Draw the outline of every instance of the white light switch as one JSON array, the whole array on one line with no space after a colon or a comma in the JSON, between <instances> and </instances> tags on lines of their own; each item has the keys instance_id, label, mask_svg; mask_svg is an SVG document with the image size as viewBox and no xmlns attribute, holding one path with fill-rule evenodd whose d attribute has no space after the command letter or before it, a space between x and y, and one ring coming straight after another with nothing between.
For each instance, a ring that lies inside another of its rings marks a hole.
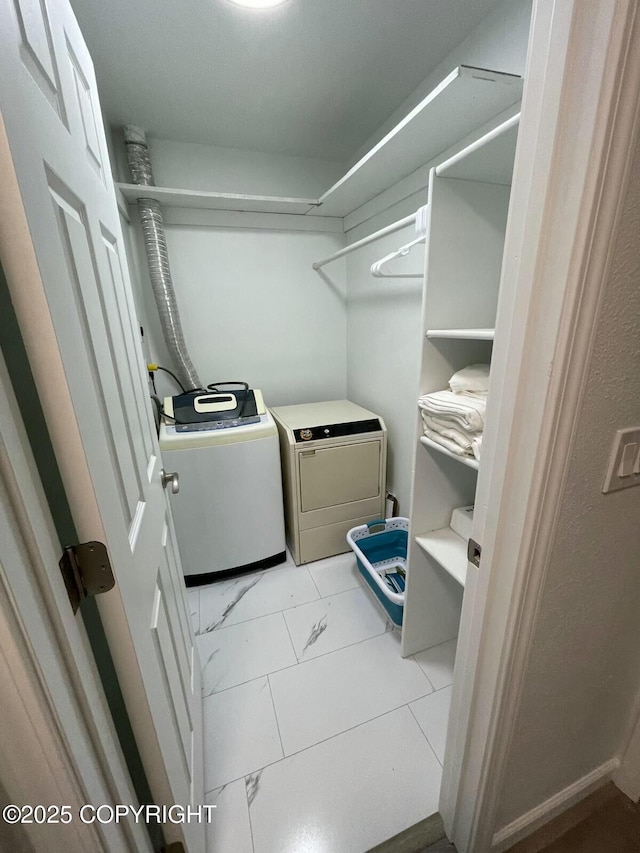
<instances>
[{"instance_id":1,"label":"white light switch","mask_svg":"<svg viewBox=\"0 0 640 853\"><path fill-rule=\"evenodd\" d=\"M634 442L624 444L622 450L621 461L618 473L618 477L621 478L627 477L632 475L634 470L634 464L638 448L638 444Z\"/></svg>"},{"instance_id":2,"label":"white light switch","mask_svg":"<svg viewBox=\"0 0 640 853\"><path fill-rule=\"evenodd\" d=\"M640 427L617 430L612 446L607 473L603 487L603 492L605 493L640 485Z\"/></svg>"}]
</instances>

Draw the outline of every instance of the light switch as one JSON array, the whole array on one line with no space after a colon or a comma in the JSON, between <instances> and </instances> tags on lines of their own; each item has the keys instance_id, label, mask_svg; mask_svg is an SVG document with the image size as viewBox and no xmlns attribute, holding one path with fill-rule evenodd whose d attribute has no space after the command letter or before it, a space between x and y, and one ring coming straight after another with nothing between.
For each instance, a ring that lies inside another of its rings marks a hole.
<instances>
[{"instance_id":1,"label":"light switch","mask_svg":"<svg viewBox=\"0 0 640 853\"><path fill-rule=\"evenodd\" d=\"M610 455L607 473L603 487L603 492L605 493L640 485L640 426L616 431Z\"/></svg>"},{"instance_id":2,"label":"light switch","mask_svg":"<svg viewBox=\"0 0 640 853\"><path fill-rule=\"evenodd\" d=\"M634 442L632 443L628 443L623 445L620 465L617 477L622 478L630 476L634 473L634 466L636 455L638 448L638 444Z\"/></svg>"}]
</instances>

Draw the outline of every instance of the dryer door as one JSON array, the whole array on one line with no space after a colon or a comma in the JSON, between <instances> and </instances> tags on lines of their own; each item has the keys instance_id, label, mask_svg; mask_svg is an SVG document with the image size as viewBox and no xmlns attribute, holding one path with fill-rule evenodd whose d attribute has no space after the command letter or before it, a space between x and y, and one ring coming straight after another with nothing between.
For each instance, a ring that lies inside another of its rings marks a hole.
<instances>
[{"instance_id":1,"label":"dryer door","mask_svg":"<svg viewBox=\"0 0 640 853\"><path fill-rule=\"evenodd\" d=\"M299 452L301 509L306 512L377 497L380 493L380 467L381 445L380 439Z\"/></svg>"}]
</instances>

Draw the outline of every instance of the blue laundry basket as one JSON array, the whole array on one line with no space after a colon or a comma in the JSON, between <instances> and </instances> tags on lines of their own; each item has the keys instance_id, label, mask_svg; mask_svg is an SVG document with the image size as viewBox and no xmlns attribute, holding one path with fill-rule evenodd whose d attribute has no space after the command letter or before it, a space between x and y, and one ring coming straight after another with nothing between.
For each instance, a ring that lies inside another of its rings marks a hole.
<instances>
[{"instance_id":1,"label":"blue laundry basket","mask_svg":"<svg viewBox=\"0 0 640 853\"><path fill-rule=\"evenodd\" d=\"M403 619L408 542L409 519L400 517L374 521L352 528L347 534L347 541L356 556L358 569L396 626L401 626Z\"/></svg>"}]
</instances>

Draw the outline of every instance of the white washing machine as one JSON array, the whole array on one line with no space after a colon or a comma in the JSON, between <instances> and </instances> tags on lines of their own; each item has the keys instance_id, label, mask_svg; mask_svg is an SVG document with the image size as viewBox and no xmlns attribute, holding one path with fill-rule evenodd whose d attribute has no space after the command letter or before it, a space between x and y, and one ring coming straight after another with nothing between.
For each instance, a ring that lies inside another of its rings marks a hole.
<instances>
[{"instance_id":1,"label":"white washing machine","mask_svg":"<svg viewBox=\"0 0 640 853\"><path fill-rule=\"evenodd\" d=\"M164 410L168 420L161 424L159 440L164 470L179 473L179 493L171 503L187 587L205 583L225 572L264 568L283 562L286 558L280 458L277 428L258 390L236 391L226 393L188 394L164 400Z\"/></svg>"},{"instance_id":2,"label":"white washing machine","mask_svg":"<svg viewBox=\"0 0 640 853\"><path fill-rule=\"evenodd\" d=\"M287 543L297 565L348 551L346 534L350 528L385 516L387 431L383 420L377 415L347 400L334 401L271 408L278 427L283 470Z\"/></svg>"}]
</instances>

